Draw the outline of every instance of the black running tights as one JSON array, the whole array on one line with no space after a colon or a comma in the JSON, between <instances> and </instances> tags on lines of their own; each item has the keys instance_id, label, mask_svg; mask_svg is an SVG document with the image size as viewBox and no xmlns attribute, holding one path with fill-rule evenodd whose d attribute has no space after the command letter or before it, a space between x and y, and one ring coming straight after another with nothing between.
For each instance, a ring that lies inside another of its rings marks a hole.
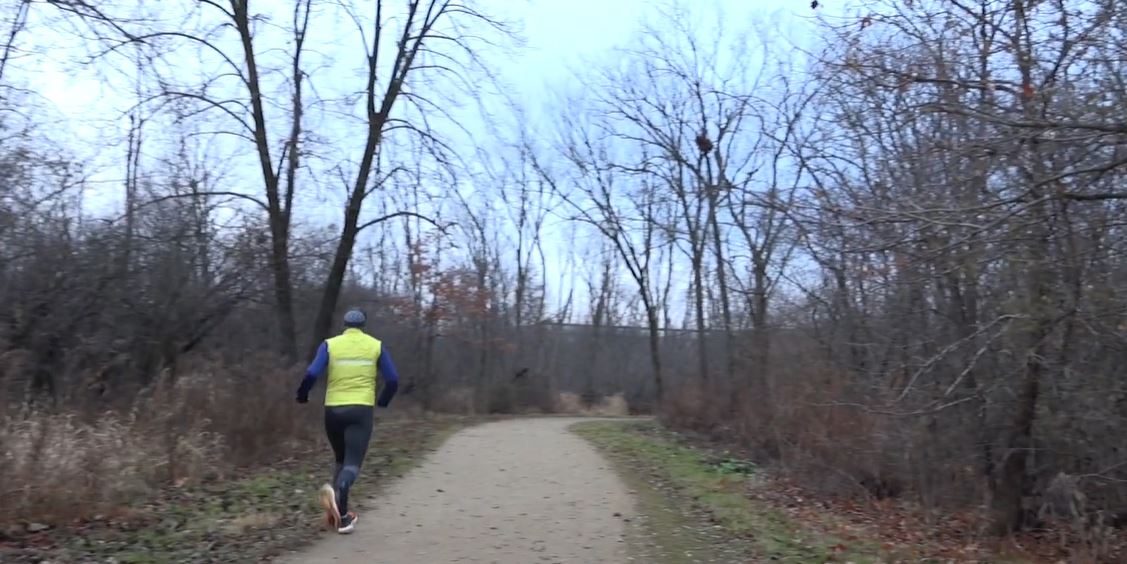
<instances>
[{"instance_id":1,"label":"black running tights","mask_svg":"<svg viewBox=\"0 0 1127 564\"><path fill-rule=\"evenodd\" d=\"M336 492L340 515L345 515L348 510L348 498L349 490L357 477L368 447L373 428L373 407L360 405L325 407L325 429L335 457L335 468L333 484Z\"/></svg>"}]
</instances>

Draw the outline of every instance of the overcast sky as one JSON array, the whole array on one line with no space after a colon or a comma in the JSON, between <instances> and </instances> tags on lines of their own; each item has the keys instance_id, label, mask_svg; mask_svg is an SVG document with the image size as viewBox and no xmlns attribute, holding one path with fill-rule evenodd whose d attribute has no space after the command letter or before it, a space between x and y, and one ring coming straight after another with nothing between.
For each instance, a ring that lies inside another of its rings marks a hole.
<instances>
[{"instance_id":1,"label":"overcast sky","mask_svg":"<svg viewBox=\"0 0 1127 564\"><path fill-rule=\"evenodd\" d=\"M551 105L557 91L577 87L574 70L589 66L615 63L615 48L630 44L641 21L656 19L659 3L645 0L478 0L481 11L513 23L524 46L508 44L482 51L486 65L518 93L514 98L527 110L557 112ZM37 117L48 122L43 130L86 163L96 189L88 190L84 203L89 212L100 216L120 212L126 126L125 111L135 100L122 73L96 65L77 64L74 57L85 49L71 33L38 29L31 40L37 53L34 61L22 60L19 65L28 87L42 97L43 110ZM720 22L733 34L757 27L785 37L786 43L805 44L813 13L807 0L691 0L692 12L707 26ZM346 84L355 89L356 79L346 71L364 56L347 28L335 28L332 20L315 21L310 47L322 56L311 79L319 95L330 97L333 84ZM245 184L248 191L257 191L262 179L246 146L228 151L223 141L204 147L229 169L225 182ZM330 222L339 218L335 188L305 201L296 218L304 222ZM347 144L356 130L313 115L308 119L307 128ZM474 105L469 104L459 110L459 124L469 129L470 138L489 134ZM253 0L252 11L269 13L273 7L284 23L289 16L291 0ZM182 63L186 73L202 64L189 52ZM753 57L768 47L751 44L746 52ZM574 244L556 233L552 242L557 246ZM490 99L489 106L504 113L504 103ZM548 273L549 283L559 278L559 270ZM160 4L142 2L147 10ZM776 42L772 49L789 48ZM260 42L259 51L269 47Z\"/></svg>"},{"instance_id":2,"label":"overcast sky","mask_svg":"<svg viewBox=\"0 0 1127 564\"><path fill-rule=\"evenodd\" d=\"M614 48L629 43L641 20L654 17L659 3L652 0L476 0L484 12L513 23L525 46L490 50L485 55L487 63L507 83L520 91L523 103L533 110L556 89L569 84L573 69L584 64L599 64L614 56ZM22 68L28 77L28 85L42 96L63 120L58 124L70 136L96 140L92 146L121 137L124 110L135 102L128 91L122 92L120 76L112 82L105 79L113 72L97 65L87 66L74 63L74 56L82 49L73 37L40 28L35 30L34 42L38 53L33 64L23 60ZM690 4L697 15L706 21L721 13L730 31L741 31L751 26L763 26L786 33L793 41L802 41L804 32L813 13L807 0L692 0ZM291 0L253 0L252 9L267 14L276 6L280 18L287 18ZM316 38L335 33L330 25L314 21L314 49L329 51L325 45L316 45ZM333 57L357 56L360 50L353 43L333 45Z\"/></svg>"}]
</instances>

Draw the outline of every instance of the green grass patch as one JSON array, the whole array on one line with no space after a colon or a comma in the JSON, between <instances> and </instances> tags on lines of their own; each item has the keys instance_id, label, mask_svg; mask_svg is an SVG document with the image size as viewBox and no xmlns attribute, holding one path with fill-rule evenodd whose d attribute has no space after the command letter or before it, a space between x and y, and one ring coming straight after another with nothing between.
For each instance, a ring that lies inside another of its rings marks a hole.
<instances>
[{"instance_id":1,"label":"green grass patch","mask_svg":"<svg viewBox=\"0 0 1127 564\"><path fill-rule=\"evenodd\" d=\"M730 543L746 542L744 557L795 563L824 562L881 562L878 547L859 546L854 542L847 545L839 539L793 521L780 511L757 502L748 495L752 481L757 479L757 471L754 465L742 460L727 458L718 459L706 452L678 442L675 438L661 431L655 423L592 422L575 425L574 430L599 448L616 464L624 478L633 485L643 481L647 486L640 500L643 512L654 511L656 502L646 499L658 492L669 500L664 504L697 511L696 518L683 509L679 523L664 523L658 520L657 526L663 529L720 528ZM685 552L680 546L670 546L664 551L675 555ZM681 559L685 562L713 560L703 559ZM663 531L655 531L653 535L660 537Z\"/></svg>"}]
</instances>

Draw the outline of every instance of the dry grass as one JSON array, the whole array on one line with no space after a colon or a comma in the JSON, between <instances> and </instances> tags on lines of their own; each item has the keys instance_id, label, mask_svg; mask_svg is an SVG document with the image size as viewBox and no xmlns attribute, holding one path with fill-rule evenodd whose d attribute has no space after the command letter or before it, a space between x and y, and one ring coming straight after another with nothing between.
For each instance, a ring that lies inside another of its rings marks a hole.
<instances>
[{"instance_id":1,"label":"dry grass","mask_svg":"<svg viewBox=\"0 0 1127 564\"><path fill-rule=\"evenodd\" d=\"M881 405L879 391L847 386L843 376L809 365L794 363L786 378L756 389L717 386L691 386L667 397L661 417L663 423L704 444L712 444L770 468L802 493L790 497L817 499L830 506L855 507L893 505L914 516L903 535L908 536L933 529L954 540L947 544L983 545L998 541L988 532L989 518L983 503L990 488L979 464L980 446L975 444L978 421L975 411L951 409L932 418L902 416L862 407L867 403ZM1077 504L1082 492L1074 486L1063 493L1065 525L1038 517L1036 528L1017 535L1024 547L1017 551L1042 554L1051 560L1065 553L1071 561L1082 561L1088 554L1107 562L1109 554L1121 555L1118 537L1123 535L1098 519L1115 513L1098 513ZM1054 548L1040 539L1046 530L1062 536ZM1044 505L1051 488L1030 498ZM892 531L883 522L878 529Z\"/></svg>"},{"instance_id":2,"label":"dry grass","mask_svg":"<svg viewBox=\"0 0 1127 564\"><path fill-rule=\"evenodd\" d=\"M829 380L824 374L811 373L774 383L769 395L765 389L752 389L714 384L708 387L692 387L668 398L661 419L671 427L700 432L717 441L737 443L757 460L774 462L785 468L788 474L819 490L848 496L879 497L899 493L910 478L906 448L913 445L912 427L895 418L885 417L844 404L841 392L825 384Z\"/></svg>"},{"instance_id":3,"label":"dry grass","mask_svg":"<svg viewBox=\"0 0 1127 564\"><path fill-rule=\"evenodd\" d=\"M175 436L171 445L160 445L167 437L147 423L141 425L138 418L105 413L92 423L85 423L72 415L33 414L20 419L9 417L0 426L0 461L0 480L8 516L44 519L76 511L99 511L145 492L169 476L175 479L200 475L223 451L222 436L199 428ZM155 455L154 447L166 455Z\"/></svg>"},{"instance_id":4,"label":"dry grass","mask_svg":"<svg viewBox=\"0 0 1127 564\"><path fill-rule=\"evenodd\" d=\"M611 417L626 416L630 414L630 406L622 394L601 397L591 403L585 402L581 395L570 392L551 393L545 388L517 383L506 382L493 385L483 390L479 390L466 386L450 388L439 395L430 407L436 412L467 415L484 414L557 414Z\"/></svg>"},{"instance_id":5,"label":"dry grass","mask_svg":"<svg viewBox=\"0 0 1127 564\"><path fill-rule=\"evenodd\" d=\"M465 386L453 387L443 391L434 401L432 407L436 411L444 413L471 414L476 412L474 391L471 387Z\"/></svg>"},{"instance_id":6,"label":"dry grass","mask_svg":"<svg viewBox=\"0 0 1127 564\"><path fill-rule=\"evenodd\" d=\"M568 392L562 392L556 395L555 408L556 413L574 415L609 417L623 417L629 415L629 405L621 394L617 394L600 398L591 405L587 405L579 394Z\"/></svg>"},{"instance_id":7,"label":"dry grass","mask_svg":"<svg viewBox=\"0 0 1127 564\"><path fill-rule=\"evenodd\" d=\"M276 377L280 370L269 363L253 363L234 369L221 369L218 364L202 361L185 368L177 378L166 374L136 396L131 407L114 411L58 413L39 411L10 414L0 420L0 497L5 500L4 520L51 522L59 517L82 518L125 504L167 484L183 485L222 477L234 467L267 465L289 453L316 434L316 409L303 409L292 400L291 382Z\"/></svg>"},{"instance_id":8,"label":"dry grass","mask_svg":"<svg viewBox=\"0 0 1127 564\"><path fill-rule=\"evenodd\" d=\"M299 449L286 459L265 461L257 467L244 469L220 479L173 487L152 488L127 504L88 519L42 520L47 529L33 533L21 524L0 523L0 562L25 563L66 562L260 562L305 545L321 535L323 514L312 493L324 481L331 464L331 452L322 439ZM354 494L359 498L370 497L409 469L453 431L478 421L473 418L430 415L418 419L399 413L380 422L379 440L373 440L365 467Z\"/></svg>"},{"instance_id":9,"label":"dry grass","mask_svg":"<svg viewBox=\"0 0 1127 564\"><path fill-rule=\"evenodd\" d=\"M279 523L284 519L284 515L279 512L265 511L236 516L224 524L224 530L229 534L240 534L252 530L257 530L266 529Z\"/></svg>"},{"instance_id":10,"label":"dry grass","mask_svg":"<svg viewBox=\"0 0 1127 564\"><path fill-rule=\"evenodd\" d=\"M166 485L182 486L227 478L234 469L264 467L322 439L318 396L302 407L292 400L296 378L283 377L298 372L267 357L247 359L233 367L207 358L184 359L177 374L165 373L135 393L120 392L114 398L133 397L129 403L113 410L25 411L0 414L0 494L6 509L0 522L55 522L62 516L77 519L91 517L131 503ZM434 411L457 414L553 412L597 416L625 416L630 410L621 394L602 398L588 406L575 394L550 395L543 389L519 383L502 383L487 389L460 387L445 390L432 407ZM396 411L420 411L406 398L399 398Z\"/></svg>"}]
</instances>

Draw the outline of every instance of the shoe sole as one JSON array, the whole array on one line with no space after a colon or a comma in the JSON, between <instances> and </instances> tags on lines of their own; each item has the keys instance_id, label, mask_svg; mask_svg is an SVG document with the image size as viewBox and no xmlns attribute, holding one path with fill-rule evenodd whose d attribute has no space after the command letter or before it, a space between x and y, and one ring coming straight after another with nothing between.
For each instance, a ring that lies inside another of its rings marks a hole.
<instances>
[{"instance_id":1,"label":"shoe sole","mask_svg":"<svg viewBox=\"0 0 1127 564\"><path fill-rule=\"evenodd\" d=\"M338 534L349 534L353 532L355 525L358 520L358 518L355 513L352 513L352 521L346 526L342 527L338 527Z\"/></svg>"},{"instance_id":2,"label":"shoe sole","mask_svg":"<svg viewBox=\"0 0 1127 564\"><path fill-rule=\"evenodd\" d=\"M329 484L324 484L319 492L319 500L325 512L326 525L332 529L340 529L341 520L335 498L335 492Z\"/></svg>"}]
</instances>

